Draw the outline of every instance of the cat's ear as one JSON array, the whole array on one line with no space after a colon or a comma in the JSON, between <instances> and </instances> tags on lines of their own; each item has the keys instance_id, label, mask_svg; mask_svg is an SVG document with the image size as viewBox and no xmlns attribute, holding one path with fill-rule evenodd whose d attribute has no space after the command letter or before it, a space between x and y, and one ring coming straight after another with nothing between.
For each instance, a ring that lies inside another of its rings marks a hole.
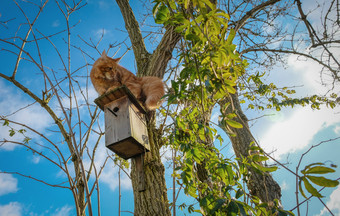
<instances>
[{"instance_id":1,"label":"cat's ear","mask_svg":"<svg viewBox=\"0 0 340 216\"><path fill-rule=\"evenodd\" d=\"M120 61L122 57L114 59L113 59L116 63L120 63L118 62Z\"/></svg>"},{"instance_id":2,"label":"cat's ear","mask_svg":"<svg viewBox=\"0 0 340 216\"><path fill-rule=\"evenodd\" d=\"M107 57L107 56L105 49L102 53L101 57Z\"/></svg>"}]
</instances>

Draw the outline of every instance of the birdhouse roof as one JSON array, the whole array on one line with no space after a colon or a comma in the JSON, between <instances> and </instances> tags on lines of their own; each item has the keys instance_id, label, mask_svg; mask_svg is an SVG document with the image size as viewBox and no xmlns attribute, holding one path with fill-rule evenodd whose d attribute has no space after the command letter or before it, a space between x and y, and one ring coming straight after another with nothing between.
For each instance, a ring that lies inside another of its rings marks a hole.
<instances>
[{"instance_id":1,"label":"birdhouse roof","mask_svg":"<svg viewBox=\"0 0 340 216\"><path fill-rule=\"evenodd\" d=\"M123 85L121 86L116 88L100 96L96 99L94 101L100 108L100 109L104 110L104 106L109 103L122 97L127 96L132 103L137 107L140 112L145 114L146 113L145 108L141 105L137 99L125 85Z\"/></svg>"}]
</instances>

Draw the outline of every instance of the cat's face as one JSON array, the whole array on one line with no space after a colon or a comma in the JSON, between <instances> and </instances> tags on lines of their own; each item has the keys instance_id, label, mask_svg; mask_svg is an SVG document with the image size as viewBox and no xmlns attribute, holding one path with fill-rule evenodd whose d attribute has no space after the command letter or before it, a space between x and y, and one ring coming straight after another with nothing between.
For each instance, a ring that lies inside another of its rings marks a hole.
<instances>
[{"instance_id":1,"label":"cat's face","mask_svg":"<svg viewBox=\"0 0 340 216\"><path fill-rule=\"evenodd\" d=\"M96 67L99 71L100 75L99 73L98 75L109 80L114 80L118 81L120 79L119 74L117 70L117 66L120 59L121 58L115 59L111 58L106 55L105 50L102 55L99 59L97 59L93 66L94 67Z\"/></svg>"}]
</instances>

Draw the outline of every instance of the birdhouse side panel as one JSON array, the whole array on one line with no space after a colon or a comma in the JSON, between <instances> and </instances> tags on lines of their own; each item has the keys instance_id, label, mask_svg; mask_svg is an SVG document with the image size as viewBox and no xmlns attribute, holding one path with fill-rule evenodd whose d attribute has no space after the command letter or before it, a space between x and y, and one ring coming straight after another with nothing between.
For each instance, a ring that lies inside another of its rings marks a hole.
<instances>
[{"instance_id":1,"label":"birdhouse side panel","mask_svg":"<svg viewBox=\"0 0 340 216\"><path fill-rule=\"evenodd\" d=\"M149 145L149 141L147 128L144 114L141 114L135 106L131 105L129 110L130 114L131 136L148 150L146 150L147 152L150 148Z\"/></svg>"}]
</instances>

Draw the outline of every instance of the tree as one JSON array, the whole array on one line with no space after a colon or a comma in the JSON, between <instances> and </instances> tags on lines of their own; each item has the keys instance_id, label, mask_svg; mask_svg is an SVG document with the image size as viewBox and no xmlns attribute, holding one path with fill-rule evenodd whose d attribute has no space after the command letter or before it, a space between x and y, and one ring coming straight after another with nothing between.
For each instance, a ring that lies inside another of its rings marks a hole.
<instances>
[{"instance_id":1,"label":"tree","mask_svg":"<svg viewBox=\"0 0 340 216\"><path fill-rule=\"evenodd\" d=\"M148 76L169 77L171 81L171 90L167 96L169 107L160 111L164 118L164 123L157 128L153 117L147 122L151 149L144 157L144 165L146 184L146 192L139 192L136 171L136 164L132 161L131 178L134 190L135 208L135 215L170 215L170 206L167 196L164 174L164 166L161 161L160 148L166 144L178 152L176 170L175 176L180 176L178 180L185 192L196 199L201 207L200 212L206 215L221 215L232 212L240 214L265 212L291 214L281 209L280 201L281 195L280 188L270 174L276 167L263 165L271 155L263 151L258 145L249 128L247 118L242 109L242 104L246 103L250 109L264 110L273 108L279 110L285 106L310 105L314 108L320 108L321 103L335 107L337 95L332 89L338 81L339 64L333 50L338 42L336 32L338 28L338 19L334 19L333 11L337 11L335 0L324 5L325 11L322 38L309 22L301 5L301 1L282 1L278 0L258 1L172 1L154 1L153 14L163 34L152 54L147 51L139 25L127 0L117 0L131 43L135 58L138 76ZM19 36L0 39L7 52L15 54L17 59L12 73L0 73L1 77L10 82L30 97L34 103L38 103L48 113L56 124L52 129L62 136L68 147L68 151L61 151L57 140L51 140L42 133L25 124L11 120L10 115L1 117L4 126L9 127L10 135L23 134L23 140L3 139L1 144L12 143L22 145L34 153L41 155L62 170L67 175L68 185L51 184L41 181L52 186L67 188L73 193L78 215L85 215L85 208L91 216L95 211L92 207L91 198L95 189L99 192L98 180L109 155L103 160L99 170L94 160L97 147L104 133L97 122L99 113L90 99L88 89L88 78L77 77L88 66L86 50L71 43L72 26L70 16L86 5L81 1L69 3L62 1L56 1L56 5L64 16L67 30L47 35L33 28L38 17L48 2L37 5L37 15L32 19L28 18L27 13L21 5L14 1L26 18L28 29L24 37ZM314 60L323 66L322 76L330 75L332 79L329 85L330 92L326 95L317 95L292 98L293 90L286 88L279 88L272 83L266 84L262 73L257 72L264 68L269 69L285 59L287 53ZM39 79L44 85L41 92L33 92L16 78L23 60L32 63L40 74ZM225 158L213 144L217 141L224 142L211 121L211 116L215 105L219 110L220 118L218 127L222 128L228 135L232 143L237 160ZM48 42L56 51L58 60L63 64L64 68L62 72L45 64L45 59L39 48L43 40ZM311 166L303 170L303 175L293 172L300 184L303 182L308 192L318 197L309 181L321 183L308 175L314 171ZM71 66L71 50L77 50L83 55L86 63L73 70ZM52 39L63 33L67 34L65 43L67 56L63 57L62 52ZM296 10L300 16L291 18L296 26L285 30L280 24L280 20L292 16ZM31 138L25 131L31 131L44 139L50 146L38 142L33 148ZM311 43L311 49L307 52L295 44L303 40ZM99 54L98 43L79 38L88 45L87 49L95 49ZM319 163L317 173L328 173L334 170ZM333 187L337 185L337 181L326 179L322 186ZM27 52L24 47L28 44L35 46L36 53ZM167 117L171 117L173 124L165 125ZM91 137L96 137L95 144L88 144ZM69 162L72 161L74 175L69 170ZM91 175L95 177L94 184L89 183ZM177 62L176 66L168 63L172 59ZM53 101L58 102L58 107L51 107ZM39 151L37 146L45 148L46 152ZM58 108L62 109L62 115L56 114ZM4 27L11 19L1 22ZM86 157L91 166L85 167ZM263 31L264 28L271 28L270 33ZM84 106L88 112L85 118L83 110ZM280 47L272 47L276 43L280 43ZM242 181L247 184L247 188L243 188ZM98 203L98 216L101 207ZM241 201L250 198L250 202Z\"/></svg>"},{"instance_id":2,"label":"tree","mask_svg":"<svg viewBox=\"0 0 340 216\"><path fill-rule=\"evenodd\" d=\"M74 70L71 64L71 30L74 26L70 26L70 16L85 5L83 1L74 2L69 4L64 1L56 1L55 7L59 9L63 16L66 23L66 29L60 32L47 35L35 28L36 22L48 3L47 0L38 5L28 1L24 6L14 1L22 16L26 18L26 23L23 23L25 33L21 32L20 25L18 31L20 35L12 35L0 39L4 51L15 55L16 59L12 72L7 71L0 74L3 79L11 83L30 98L28 105L6 116L1 116L0 119L5 127L9 127L9 139L5 138L1 139L1 146L8 143L23 146L33 153L44 158L58 168L62 174L66 176L66 182L58 183L50 183L27 174L19 172L14 173L43 183L50 186L68 189L73 193L77 215L84 215L87 207L90 216L95 212L92 208L91 197L95 189L99 191L98 179L108 158L104 159L101 166L98 170L94 161L97 147L104 133L100 128L98 132L93 130L99 115L98 108L93 108L89 99L88 84L84 90L80 83L81 79L75 80L75 72L87 66L84 65ZM39 131L25 123L11 120L11 116L22 109L27 109L35 104L39 104L55 124L49 129L63 138L60 140ZM22 72L23 61L30 63L33 71L39 71L37 78L42 87L40 92L32 87L28 88L23 81L28 78L21 75L21 79L16 77ZM48 58L46 54L41 52L41 41L46 41L56 54L51 66L47 65ZM53 37L64 33L67 34L65 45L66 56L62 55L61 49L56 45ZM32 6L35 13L34 19L30 19L28 13L30 9L25 9ZM53 67L56 61L60 62L63 67L60 73L58 68ZM36 52L27 52L25 47L33 45ZM95 183L89 183L91 174L95 176ZM90 137L97 139L94 143L89 144ZM32 136L41 139L41 141L32 141ZM61 143L66 143L68 149L64 149ZM90 162L86 170L84 162ZM85 77L85 83L89 79ZM92 135L97 132L97 136Z\"/></svg>"}]
</instances>

